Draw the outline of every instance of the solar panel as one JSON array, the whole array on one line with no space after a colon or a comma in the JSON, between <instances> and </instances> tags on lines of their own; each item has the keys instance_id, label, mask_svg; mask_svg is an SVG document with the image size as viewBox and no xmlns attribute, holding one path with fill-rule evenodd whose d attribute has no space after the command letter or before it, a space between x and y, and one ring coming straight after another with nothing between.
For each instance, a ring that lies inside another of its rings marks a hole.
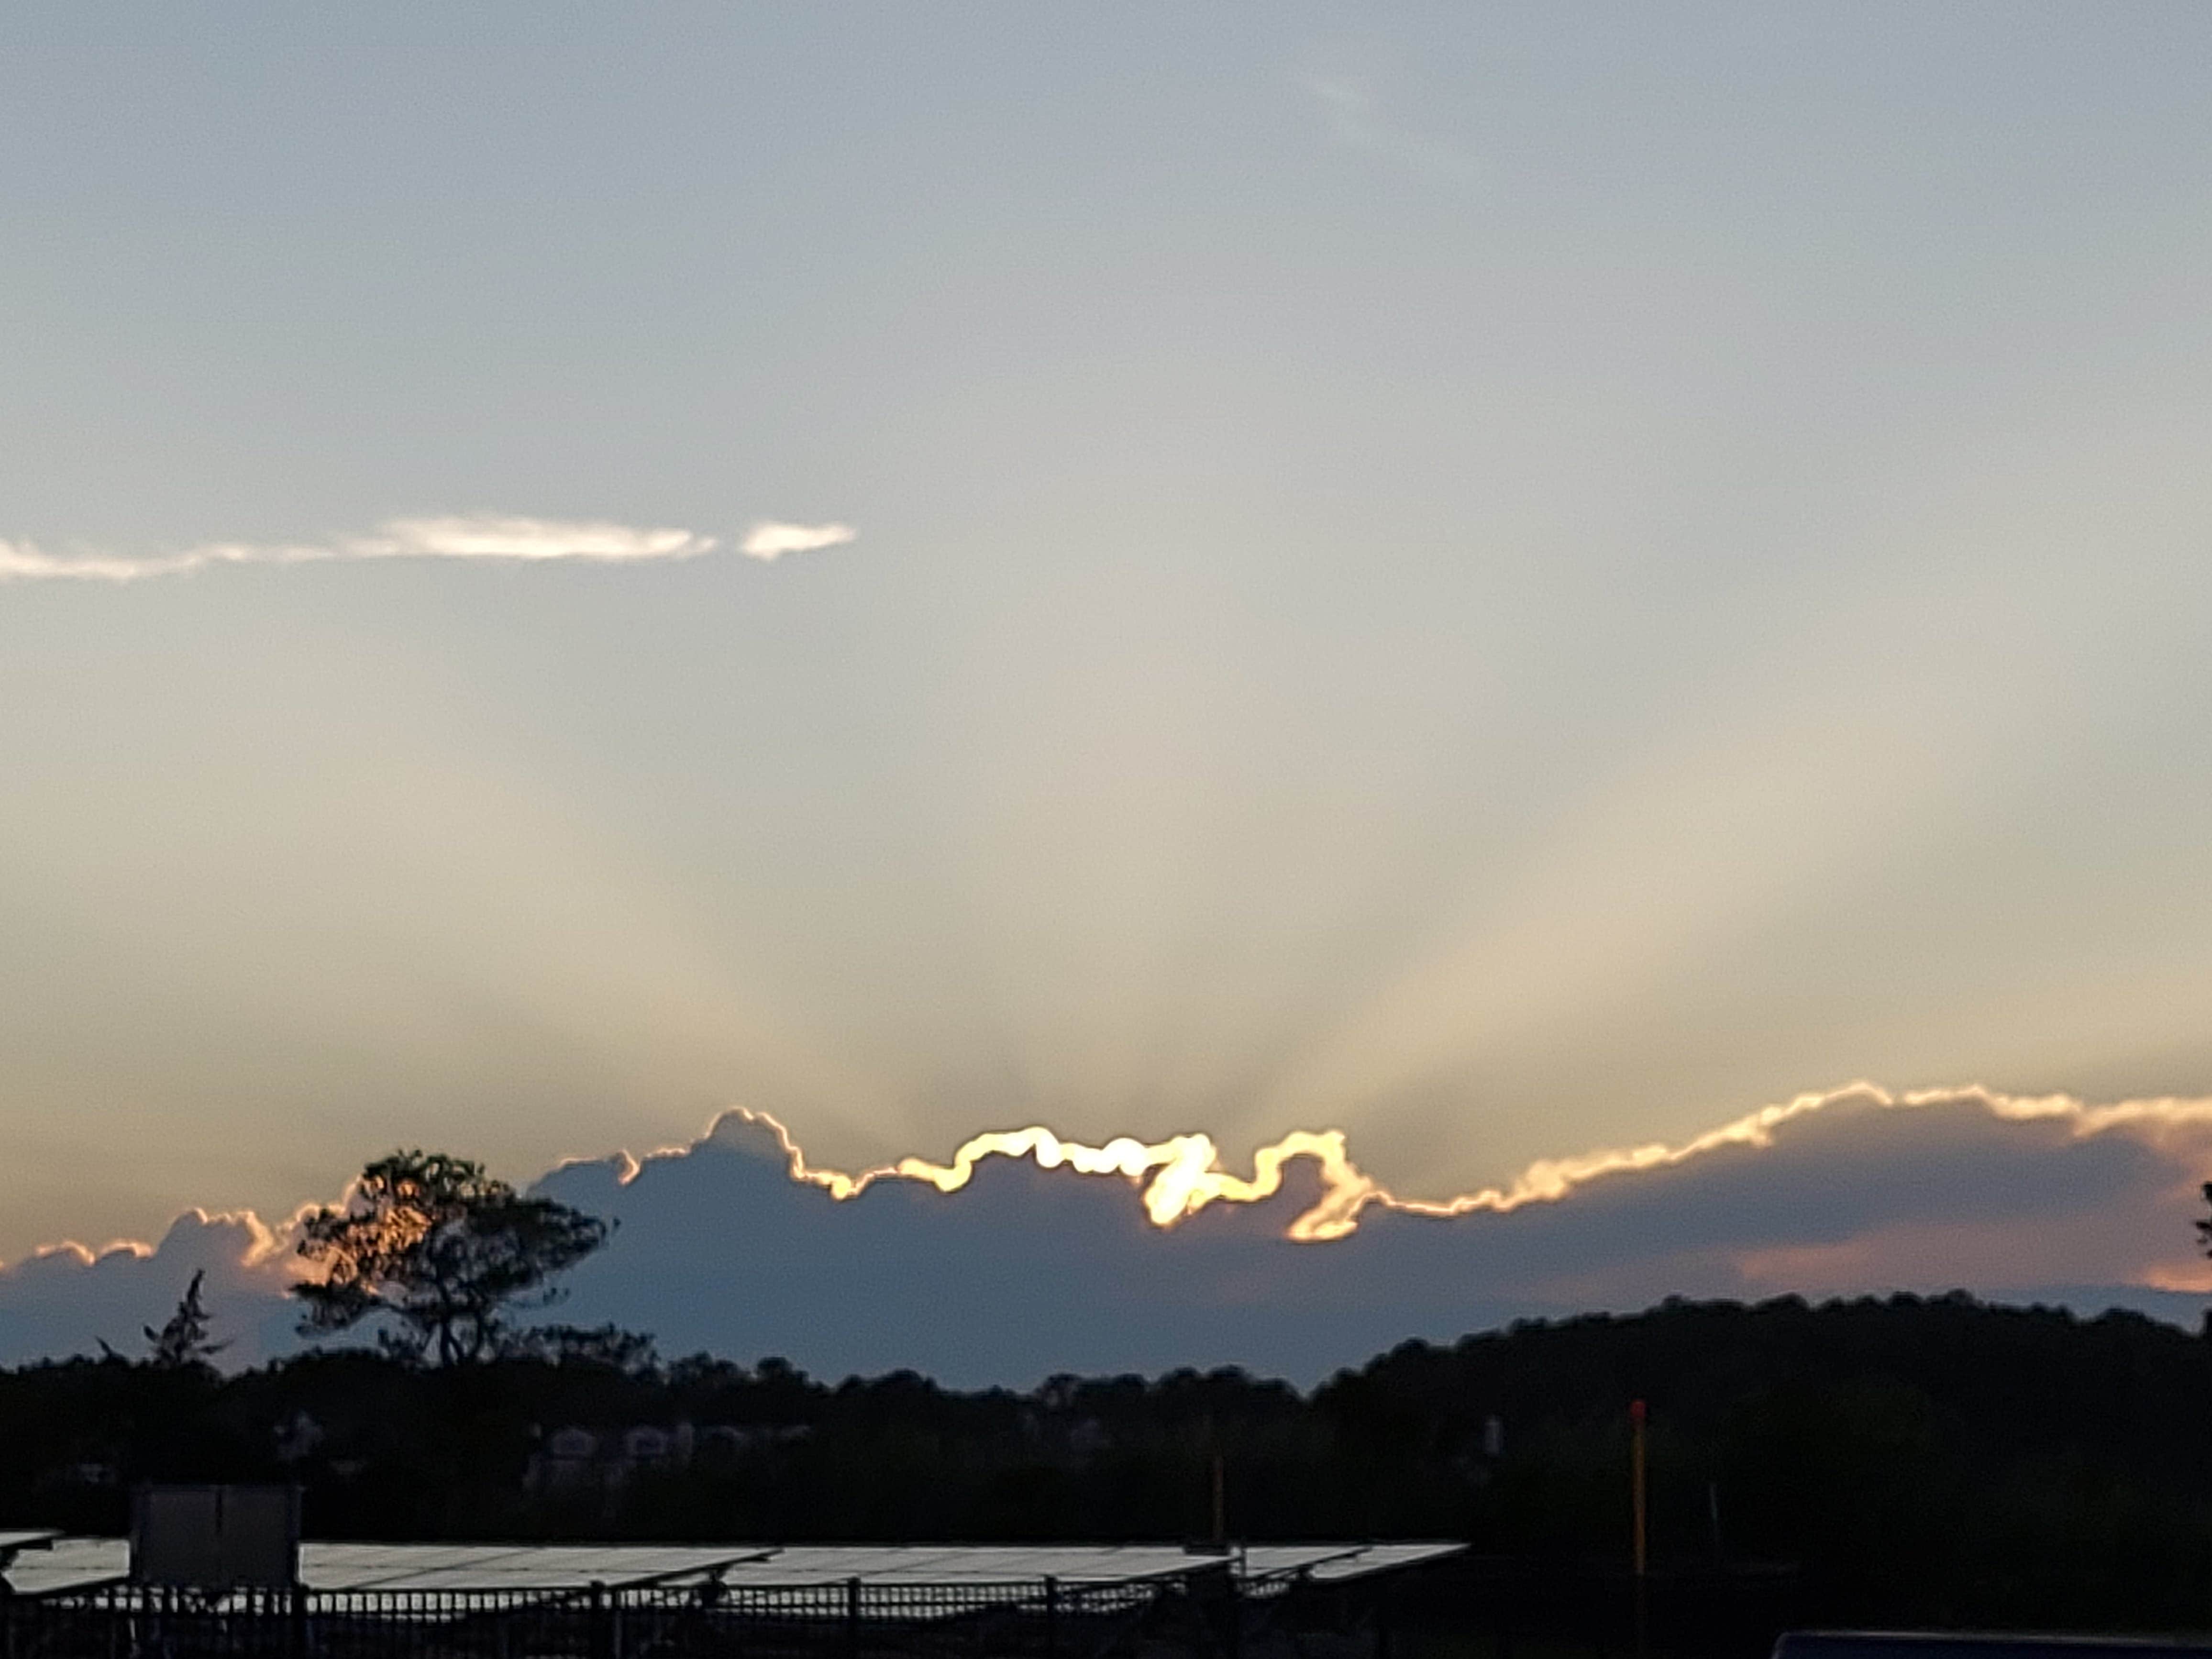
<instances>
[{"instance_id":1,"label":"solar panel","mask_svg":"<svg viewBox=\"0 0 2212 1659\"><path fill-rule=\"evenodd\" d=\"M301 1546L301 1579L309 1588L320 1590L495 1590L561 1592L586 1589L595 1582L616 1588L674 1577L703 1575L714 1568L761 1553L759 1547L732 1544L684 1547L659 1545L408 1545L309 1542Z\"/></svg>"},{"instance_id":2,"label":"solar panel","mask_svg":"<svg viewBox=\"0 0 2212 1659\"><path fill-rule=\"evenodd\" d=\"M1319 1582L1341 1582L1439 1560L1464 1552L1468 1546L1444 1541L1372 1545L1350 1555L1320 1563L1312 1568L1310 1576Z\"/></svg>"},{"instance_id":3,"label":"solar panel","mask_svg":"<svg viewBox=\"0 0 2212 1659\"><path fill-rule=\"evenodd\" d=\"M797 1546L783 1547L722 1575L725 1583L761 1585L842 1583L856 1577L868 1584L968 1584L1035 1583L1048 1577L1071 1583L1109 1583L1188 1573L1210 1565L1212 1558L1193 1555L1174 1546Z\"/></svg>"},{"instance_id":4,"label":"solar panel","mask_svg":"<svg viewBox=\"0 0 2212 1659\"><path fill-rule=\"evenodd\" d=\"M118 1581L128 1576L128 1540L119 1538L57 1538L46 1547L28 1549L13 1559L2 1576L15 1594L23 1596L38 1596Z\"/></svg>"},{"instance_id":5,"label":"solar panel","mask_svg":"<svg viewBox=\"0 0 2212 1659\"><path fill-rule=\"evenodd\" d=\"M892 1589L929 1585L1006 1589L1007 1600L1032 1594L1044 1578L1076 1588L1181 1577L1225 1567L1260 1594L1301 1577L1336 1583L1442 1559L1466 1547L1442 1542L1267 1544L1240 1547L1222 1556L1194 1553L1175 1545L901 1545L882 1546L405 1544L310 1541L301 1546L301 1579L312 1590L337 1592L497 1591L557 1595L583 1591L597 1582L612 1588L715 1578L732 1590L799 1589L852 1582ZM52 1534L0 1534L0 1548L15 1538L31 1541L5 1573L18 1595L38 1595L121 1580L129 1573L128 1544L121 1539L56 1538Z\"/></svg>"}]
</instances>

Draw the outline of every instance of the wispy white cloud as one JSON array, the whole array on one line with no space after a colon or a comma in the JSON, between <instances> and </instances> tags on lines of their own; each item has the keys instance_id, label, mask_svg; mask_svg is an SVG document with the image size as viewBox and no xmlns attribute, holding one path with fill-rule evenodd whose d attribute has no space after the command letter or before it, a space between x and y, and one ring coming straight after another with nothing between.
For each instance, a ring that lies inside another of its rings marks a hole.
<instances>
[{"instance_id":1,"label":"wispy white cloud","mask_svg":"<svg viewBox=\"0 0 2212 1659\"><path fill-rule=\"evenodd\" d=\"M1483 170L1476 158L1451 145L1409 131L1380 113L1371 93L1363 83L1328 76L1309 75L1300 76L1299 84L1320 106L1333 138L1343 145L1414 172L1464 182L1476 179Z\"/></svg>"},{"instance_id":2,"label":"wispy white cloud","mask_svg":"<svg viewBox=\"0 0 2212 1659\"><path fill-rule=\"evenodd\" d=\"M67 580L123 583L191 574L219 565L282 565L386 559L453 559L484 561L627 562L686 560L716 551L724 545L720 538L680 528L645 528L605 521L565 521L506 515L478 514L392 520L370 534L303 544L211 543L170 552L133 556L94 549L56 554L31 543L0 540L0 581ZM752 526L738 550L766 562L787 553L850 543L856 532L844 524L811 526L765 522Z\"/></svg>"},{"instance_id":3,"label":"wispy white cloud","mask_svg":"<svg viewBox=\"0 0 2212 1659\"><path fill-rule=\"evenodd\" d=\"M851 543L858 533L850 526L838 522L810 525L769 520L755 523L740 544L740 550L747 556L769 562L791 553L817 550Z\"/></svg>"},{"instance_id":4,"label":"wispy white cloud","mask_svg":"<svg viewBox=\"0 0 2212 1659\"><path fill-rule=\"evenodd\" d=\"M504 516L479 515L392 520L379 534L343 543L340 557L440 557L524 560L578 559L600 562L690 558L715 550L718 539L678 528L642 529L603 521L568 522Z\"/></svg>"}]
</instances>

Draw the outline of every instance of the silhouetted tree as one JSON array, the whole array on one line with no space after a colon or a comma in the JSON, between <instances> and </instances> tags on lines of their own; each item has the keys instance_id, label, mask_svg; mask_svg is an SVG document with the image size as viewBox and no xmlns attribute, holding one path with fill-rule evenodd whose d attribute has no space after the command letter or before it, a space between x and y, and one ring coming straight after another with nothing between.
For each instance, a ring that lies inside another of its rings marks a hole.
<instances>
[{"instance_id":1,"label":"silhouetted tree","mask_svg":"<svg viewBox=\"0 0 2212 1659\"><path fill-rule=\"evenodd\" d=\"M398 1152L367 1166L342 1206L321 1208L303 1220L298 1252L324 1269L323 1277L292 1287L309 1310L300 1328L307 1335L337 1332L384 1316L397 1322L400 1329L379 1332L386 1352L447 1365L484 1358L497 1352L511 1308L545 1305L558 1297L545 1282L600 1247L609 1231L605 1222L550 1199L523 1196L470 1160L416 1150Z\"/></svg>"},{"instance_id":2,"label":"silhouetted tree","mask_svg":"<svg viewBox=\"0 0 2212 1659\"><path fill-rule=\"evenodd\" d=\"M202 1298L204 1269L195 1272L170 1319L160 1328L143 1327L144 1334L151 1346L149 1360L154 1366L172 1369L209 1364L228 1343L211 1340L209 1316Z\"/></svg>"},{"instance_id":3,"label":"silhouetted tree","mask_svg":"<svg viewBox=\"0 0 2212 1659\"><path fill-rule=\"evenodd\" d=\"M657 1372L659 1363L653 1339L649 1334L630 1331L611 1322L592 1328L558 1323L524 1327L507 1332L499 1345L501 1358L539 1361L558 1364L593 1364L644 1377Z\"/></svg>"},{"instance_id":4,"label":"silhouetted tree","mask_svg":"<svg viewBox=\"0 0 2212 1659\"><path fill-rule=\"evenodd\" d=\"M1305 1393L1233 1370L1052 1380L1030 1391L947 1389L909 1371L825 1382L780 1359L743 1364L702 1355L628 1370L622 1333L538 1331L585 1362L420 1366L356 1350L301 1353L228 1376L106 1358L0 1367L0 1518L93 1534L122 1531L135 1485L162 1480L296 1480L328 1537L1162 1540L1210 1531L1212 1456L1223 1455L1226 1529L1237 1539L1462 1538L1485 1555L1541 1567L1542 1591L1474 1573L1432 1611L1466 1594L1530 1620L1517 1651L1588 1655L1605 1607L1627 1608L1597 1577L1626 1564L1627 1399L1652 1401L1649 1506L1661 1578L1690 1599L1653 1597L1661 1627L1696 1602L1737 1634L1667 1648L1710 1659L1764 1659L1778 1629L1814 1622L2172 1630L2212 1628L2212 1345L2140 1315L1990 1307L1961 1295L1743 1306L1671 1302L1642 1315L1525 1322L1442 1346L1411 1340ZM554 1437L580 1428L611 1453L640 1427L664 1431L668 1456L613 1457L580 1484L554 1478ZM1716 1573L1709 1539L1715 1489L1729 1528L1731 1571ZM1491 1450L1491 1420L1507 1425L1502 1455Z\"/></svg>"}]
</instances>

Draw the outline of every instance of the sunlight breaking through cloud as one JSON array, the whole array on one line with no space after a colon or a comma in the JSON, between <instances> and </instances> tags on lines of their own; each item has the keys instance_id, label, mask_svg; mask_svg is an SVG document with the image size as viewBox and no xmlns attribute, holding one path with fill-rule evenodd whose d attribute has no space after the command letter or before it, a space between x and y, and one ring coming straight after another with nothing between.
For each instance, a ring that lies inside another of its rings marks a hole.
<instances>
[{"instance_id":1,"label":"sunlight breaking through cloud","mask_svg":"<svg viewBox=\"0 0 2212 1659\"><path fill-rule=\"evenodd\" d=\"M1295 1131L1255 1150L1249 1178L1221 1167L1218 1145L1207 1133L1188 1133L1149 1144L1125 1135L1096 1146L1066 1139L1042 1126L979 1133L963 1143L945 1164L911 1155L854 1173L813 1165L787 1126L768 1111L734 1106L720 1115L773 1133L791 1180L849 1201L880 1182L901 1180L926 1184L947 1195L961 1191L988 1158L1029 1158L1042 1170L1121 1178L1136 1186L1149 1221L1167 1230L1214 1203L1260 1204L1280 1192L1287 1166L1303 1158L1316 1166L1322 1194L1286 1226L1285 1237L1304 1243L1326 1243L1353 1235L1369 1206L1442 1219L1558 1202L1603 1176L1673 1168L1729 1147L1771 1148L1784 1127L1827 1110L1901 1111L1969 1105L2005 1122L2061 1122L2075 1141L2121 1131L2154 1143L2172 1134L2212 1134L2212 1098L2153 1097L2094 1104L2067 1095L2016 1097L1977 1085L1899 1091L1862 1080L1765 1106L1678 1144L1652 1143L1537 1160L1503 1183L1435 1200L1400 1195L1358 1167L1341 1130ZM203 1224L242 1227L250 1235L247 1265L264 1267L288 1253L301 1216L318 1206L309 1200L289 1218L271 1225L250 1211L185 1213ZM74 1241L48 1245L27 1260L68 1257L86 1263L118 1253L149 1255L154 1244L119 1238L95 1250ZM643 1155L614 1153L619 1183L628 1186L654 1162L686 1158L696 1146L677 1145Z\"/></svg>"},{"instance_id":2,"label":"sunlight breaking through cloud","mask_svg":"<svg viewBox=\"0 0 2212 1659\"><path fill-rule=\"evenodd\" d=\"M685 1145L564 1163L531 1188L620 1227L610 1251L579 1270L575 1307L716 1352L751 1342L847 1370L923 1364L983 1381L1079 1366L1117 1370L1177 1364L1196 1349L1310 1377L1419 1329L1447 1334L1565 1310L1643 1305L1666 1293L1731 1297L1967 1290L2097 1311L2118 1305L2194 1323L2208 1278L2191 1231L2212 1139L2212 1099L2146 1098L2101 1103L1965 1087L1896 1092L1863 1083L1776 1103L1685 1140L1539 1161L1496 1185L1453 1197L1404 1197L1357 1167L1339 1132L1292 1133L1254 1153L1248 1173L1223 1168L1215 1140L1200 1133L1085 1146L1040 1127L974 1136L943 1163L912 1157L856 1174L811 1165L794 1138L768 1114L731 1109ZM53 1246L0 1266L0 1359L81 1352L157 1321L202 1269L242 1361L293 1351L300 1341L288 1289L304 1269L294 1249L309 1206L265 1224L251 1212L185 1213L155 1243ZM781 1261L772 1291L732 1295L732 1285L768 1256ZM914 1202L885 1198L848 1220L843 1200L906 1182ZM1028 1182L981 1166L995 1157L1054 1173ZM855 1316L824 1324L818 1309L835 1304ZM1101 1192L1059 1174L1111 1178ZM1210 1225L1181 1224L1218 1204ZM1146 1222L1115 1213L1133 1199Z\"/></svg>"},{"instance_id":3,"label":"sunlight breaking through cloud","mask_svg":"<svg viewBox=\"0 0 2212 1659\"><path fill-rule=\"evenodd\" d=\"M856 1174L811 1167L786 1126L768 1113L734 1108L741 1121L772 1129L783 1149L793 1180L821 1187L839 1200L853 1198L877 1181L896 1178L925 1182L948 1194L967 1186L981 1160L990 1157L1030 1158L1042 1169L1119 1176L1142 1187L1142 1202L1153 1224L1168 1228L1214 1202L1258 1203L1279 1192L1286 1164L1302 1158L1316 1164L1323 1194L1287 1228L1287 1237L1299 1243L1324 1243L1353 1234L1369 1205L1432 1218L1512 1210L1567 1198L1576 1188L1608 1175L1668 1168L1730 1146L1766 1148L1781 1126L1831 1108L1850 1105L1894 1110L1971 1103L2000 1119L2068 1121L2077 1139L2125 1127L2154 1134L2162 1128L2212 1127L2212 1099L2148 1098L2093 1106L2068 1096L2015 1097L1978 1085L1895 1092L1864 1081L1766 1106L1675 1146L1657 1142L1532 1163L1509 1182L1435 1200L1402 1197L1389 1191L1352 1162L1343 1131L1297 1131L1255 1151L1251 1178L1221 1169L1218 1149L1209 1135L1190 1133L1148 1145L1123 1136L1096 1147L1069 1142L1042 1127L981 1133L962 1144L946 1165L913 1157Z\"/></svg>"}]
</instances>

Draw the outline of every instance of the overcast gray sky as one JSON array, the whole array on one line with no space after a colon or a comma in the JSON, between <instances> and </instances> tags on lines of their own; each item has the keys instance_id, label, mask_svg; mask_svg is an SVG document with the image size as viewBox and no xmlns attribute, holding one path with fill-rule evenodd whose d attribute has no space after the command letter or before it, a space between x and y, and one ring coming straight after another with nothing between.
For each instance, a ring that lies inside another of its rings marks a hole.
<instances>
[{"instance_id":1,"label":"overcast gray sky","mask_svg":"<svg viewBox=\"0 0 2212 1659\"><path fill-rule=\"evenodd\" d=\"M772 1110L826 1159L945 1154L969 1133L1038 1121L1083 1139L1203 1129L1236 1154L1293 1127L1344 1127L1363 1166L1419 1195L1501 1179L1533 1158L1693 1132L1850 1078L2114 1097L2212 1092L2211 613L2212 10L2198 5L957 7L105 6L70 0L0 18L0 1256L58 1237L154 1233L185 1203L286 1210L398 1142L479 1154L521 1177L562 1157L685 1139L726 1104Z\"/></svg>"}]
</instances>

